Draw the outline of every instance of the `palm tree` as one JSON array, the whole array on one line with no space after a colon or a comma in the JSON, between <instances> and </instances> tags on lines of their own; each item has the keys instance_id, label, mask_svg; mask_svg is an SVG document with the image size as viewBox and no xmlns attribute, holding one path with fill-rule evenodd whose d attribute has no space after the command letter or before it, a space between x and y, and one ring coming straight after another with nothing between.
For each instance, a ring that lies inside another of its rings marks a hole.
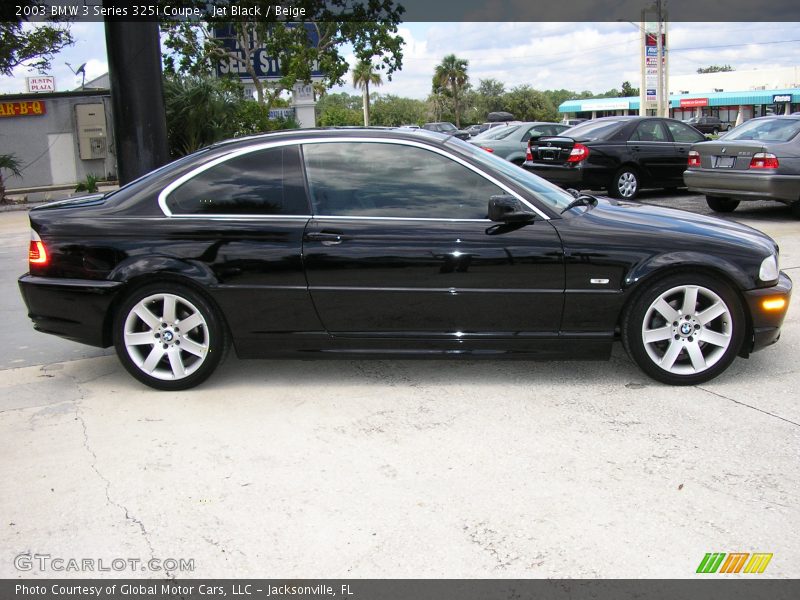
<instances>
[{"instance_id":1,"label":"palm tree","mask_svg":"<svg viewBox=\"0 0 800 600\"><path fill-rule=\"evenodd\" d=\"M447 90L453 99L455 115L456 126L460 128L460 122L461 110L460 99L461 93L468 83L468 77L467 73L468 61L465 59L459 59L453 54L444 57L441 63L436 66L433 80L434 84L434 88L438 86Z\"/></svg>"},{"instance_id":2,"label":"palm tree","mask_svg":"<svg viewBox=\"0 0 800 600\"><path fill-rule=\"evenodd\" d=\"M382 79L380 75L374 68L370 61L360 60L352 71L353 81L354 87L362 89L363 93L363 103L364 125L369 127L369 85L372 84L378 86L382 84Z\"/></svg>"},{"instance_id":3,"label":"palm tree","mask_svg":"<svg viewBox=\"0 0 800 600\"><path fill-rule=\"evenodd\" d=\"M20 168L20 163L13 154L2 154L0 157L0 204L6 204L5 189L2 172L4 168L8 170L12 173L12 175L21 177L22 175Z\"/></svg>"}]
</instances>

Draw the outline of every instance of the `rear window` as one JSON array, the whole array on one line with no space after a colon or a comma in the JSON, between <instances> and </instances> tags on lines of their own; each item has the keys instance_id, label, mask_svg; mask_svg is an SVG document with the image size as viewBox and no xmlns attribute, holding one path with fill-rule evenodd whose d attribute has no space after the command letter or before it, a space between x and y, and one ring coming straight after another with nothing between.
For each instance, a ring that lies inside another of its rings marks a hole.
<instances>
[{"instance_id":1,"label":"rear window","mask_svg":"<svg viewBox=\"0 0 800 600\"><path fill-rule=\"evenodd\" d=\"M573 127L563 132L562 135L578 140L587 141L606 139L610 137L620 129L628 121L620 120L613 120L609 121L589 121Z\"/></svg>"},{"instance_id":2,"label":"rear window","mask_svg":"<svg viewBox=\"0 0 800 600\"><path fill-rule=\"evenodd\" d=\"M747 122L737 127L724 135L719 139L732 140L739 140L743 141L747 140L777 142L785 142L790 140L796 136L800 130L800 119L785 119L773 118L771 119L755 119Z\"/></svg>"}]
</instances>

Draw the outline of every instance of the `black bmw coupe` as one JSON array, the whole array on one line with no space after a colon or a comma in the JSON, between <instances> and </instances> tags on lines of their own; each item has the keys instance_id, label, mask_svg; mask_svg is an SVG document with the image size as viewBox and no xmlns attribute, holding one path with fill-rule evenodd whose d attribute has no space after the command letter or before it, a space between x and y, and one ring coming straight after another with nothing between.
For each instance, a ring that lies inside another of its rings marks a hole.
<instances>
[{"instance_id":1,"label":"black bmw coupe","mask_svg":"<svg viewBox=\"0 0 800 600\"><path fill-rule=\"evenodd\" d=\"M651 377L670 384L695 384L717 376L735 359L777 342L791 292L791 280L778 268L778 249L772 238L744 225L678 211L570 193L465 141L422 130L334 129L284 132L222 142L167 165L114 192L54 203L31 210L30 270L18 281L35 328L94 346L114 346L123 365L135 377L151 387L173 390L191 388L210 376L232 345L239 357L341 358L442 357L553 359L607 359L614 339L621 339L632 358Z\"/></svg>"}]
</instances>

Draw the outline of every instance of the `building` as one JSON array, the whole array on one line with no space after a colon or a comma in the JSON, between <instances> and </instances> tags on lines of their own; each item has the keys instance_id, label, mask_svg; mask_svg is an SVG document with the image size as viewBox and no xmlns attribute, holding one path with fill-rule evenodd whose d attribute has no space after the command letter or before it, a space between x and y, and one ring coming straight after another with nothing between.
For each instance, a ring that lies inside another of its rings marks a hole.
<instances>
[{"instance_id":1,"label":"building","mask_svg":"<svg viewBox=\"0 0 800 600\"><path fill-rule=\"evenodd\" d=\"M734 124L756 117L772 114L789 114L800 110L800 67L784 67L786 68L765 69L670 76L670 116L679 119L686 119L696 116L717 116L724 122ZM636 97L567 100L558 107L565 117L592 118L617 115L639 114L640 98Z\"/></svg>"},{"instance_id":2,"label":"building","mask_svg":"<svg viewBox=\"0 0 800 600\"><path fill-rule=\"evenodd\" d=\"M104 179L115 179L117 171L114 146L110 93L108 89L84 89L75 91L61 92L16 94L0 96L0 154L14 154L22 166L22 178L13 178L5 184L10 188L30 188L61 185L71 186L91 175Z\"/></svg>"}]
</instances>

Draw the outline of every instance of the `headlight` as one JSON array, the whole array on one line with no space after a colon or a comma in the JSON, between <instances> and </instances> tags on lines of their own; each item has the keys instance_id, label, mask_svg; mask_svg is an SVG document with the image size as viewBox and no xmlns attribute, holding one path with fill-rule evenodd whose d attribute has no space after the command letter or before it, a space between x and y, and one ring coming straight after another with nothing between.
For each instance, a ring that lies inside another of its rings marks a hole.
<instances>
[{"instance_id":1,"label":"headlight","mask_svg":"<svg viewBox=\"0 0 800 600\"><path fill-rule=\"evenodd\" d=\"M777 280L779 276L778 261L776 255L771 255L762 261L759 272L759 279L765 282Z\"/></svg>"}]
</instances>

